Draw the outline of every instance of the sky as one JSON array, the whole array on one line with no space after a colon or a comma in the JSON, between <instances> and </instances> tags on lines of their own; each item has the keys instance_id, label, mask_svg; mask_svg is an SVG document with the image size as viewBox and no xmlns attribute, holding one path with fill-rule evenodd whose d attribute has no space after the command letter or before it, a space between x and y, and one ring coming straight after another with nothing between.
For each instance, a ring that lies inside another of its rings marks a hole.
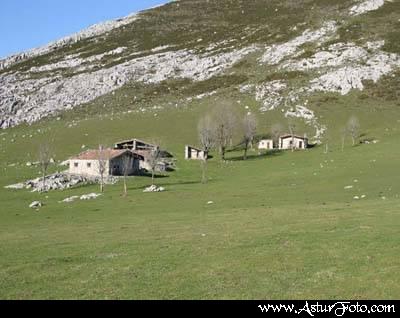
<instances>
[{"instance_id":1,"label":"sky","mask_svg":"<svg viewBox=\"0 0 400 318\"><path fill-rule=\"evenodd\" d=\"M4 57L33 48L44 45L50 42L79 31L89 26L100 22L125 16L129 14L161 4L169 2L168 0L0 0L0 58Z\"/></svg>"}]
</instances>

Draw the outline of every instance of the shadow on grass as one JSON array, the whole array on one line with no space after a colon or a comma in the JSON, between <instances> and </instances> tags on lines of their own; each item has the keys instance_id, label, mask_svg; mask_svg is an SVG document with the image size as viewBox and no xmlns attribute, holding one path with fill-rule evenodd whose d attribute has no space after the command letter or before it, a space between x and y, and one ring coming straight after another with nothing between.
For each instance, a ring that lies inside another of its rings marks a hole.
<instances>
[{"instance_id":1,"label":"shadow on grass","mask_svg":"<svg viewBox=\"0 0 400 318\"><path fill-rule=\"evenodd\" d=\"M285 151L275 149L277 150L272 150L258 154L253 154L247 155L247 159L245 160L243 156L243 155L238 156L234 157L227 158L228 161L247 161L264 159L269 157L273 157L282 155L284 152Z\"/></svg>"}]
</instances>

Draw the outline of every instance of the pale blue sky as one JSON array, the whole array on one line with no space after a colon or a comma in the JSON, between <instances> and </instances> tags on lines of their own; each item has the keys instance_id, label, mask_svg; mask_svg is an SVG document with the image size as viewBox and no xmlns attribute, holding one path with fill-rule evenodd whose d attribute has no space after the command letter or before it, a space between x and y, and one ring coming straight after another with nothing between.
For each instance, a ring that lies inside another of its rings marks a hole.
<instances>
[{"instance_id":1,"label":"pale blue sky","mask_svg":"<svg viewBox=\"0 0 400 318\"><path fill-rule=\"evenodd\" d=\"M78 31L93 24L106 20L122 17L134 12L161 4L169 2L168 0L0 0L0 58L19 52L46 44L49 42Z\"/></svg>"}]
</instances>

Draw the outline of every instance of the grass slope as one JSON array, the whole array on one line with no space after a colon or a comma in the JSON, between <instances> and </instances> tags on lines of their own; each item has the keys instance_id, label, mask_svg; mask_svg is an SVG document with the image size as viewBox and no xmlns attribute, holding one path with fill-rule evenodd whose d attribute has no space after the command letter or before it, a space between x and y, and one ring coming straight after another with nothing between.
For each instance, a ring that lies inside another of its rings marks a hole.
<instances>
[{"instance_id":1,"label":"grass slope","mask_svg":"<svg viewBox=\"0 0 400 318\"><path fill-rule=\"evenodd\" d=\"M156 118L151 114L129 114L105 118L93 117L68 128L70 121L64 119L8 130L1 141L1 164L0 195L2 203L0 229L0 297L9 299L30 298L102 298L137 299L155 298L170 299L246 298L398 298L400 294L398 278L399 230L400 180L397 171L399 151L399 127L393 106L387 104L381 120L361 111L362 124L379 143L352 147L348 143L343 153L333 140L329 154L323 154L323 149L318 147L302 152L288 152L258 156L254 152L248 161L240 160L241 152L230 152L228 163L221 163L216 156L210 163L210 182L206 186L200 183L200 164L183 160L183 144L196 142L195 129L198 116L204 112L207 105L173 111L161 111ZM66 197L98 191L97 186L92 186L40 195L24 191L4 190L3 186L37 175L37 168L25 167L25 162L35 158L36 146L42 140L51 140L58 160L80 151L81 143L94 147L102 131L105 139L113 141L132 136L148 137L163 136L163 142L178 157L178 171L157 179L157 184L165 186L168 192L157 194L143 194L142 189L151 181L143 176L129 180L129 197L121 198L122 184L107 187L105 195L97 200L69 204L57 203ZM42 200L46 205L37 212L27 207L34 200ZM353 110L366 101L349 96ZM366 199L354 200L354 195L366 195ZM354 189L344 190L346 185L353 185Z\"/></svg>"}]
</instances>

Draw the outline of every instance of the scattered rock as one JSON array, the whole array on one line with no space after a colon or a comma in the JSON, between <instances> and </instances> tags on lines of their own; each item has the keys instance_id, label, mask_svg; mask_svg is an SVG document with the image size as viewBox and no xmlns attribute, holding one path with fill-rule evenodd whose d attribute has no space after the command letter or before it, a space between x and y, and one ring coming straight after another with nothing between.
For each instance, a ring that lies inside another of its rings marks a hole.
<instances>
[{"instance_id":1,"label":"scattered rock","mask_svg":"<svg viewBox=\"0 0 400 318\"><path fill-rule=\"evenodd\" d=\"M61 173L57 173L52 175L46 176L45 185L43 187L43 178L41 177L21 183L11 185L4 187L7 189L30 189L34 192L44 192L52 190L63 190L68 189L75 186L83 184L93 183L97 181L95 178L86 178L82 176L75 176Z\"/></svg>"},{"instance_id":2,"label":"scattered rock","mask_svg":"<svg viewBox=\"0 0 400 318\"><path fill-rule=\"evenodd\" d=\"M143 191L144 193L157 192L164 192L165 190L166 189L162 187L158 187L154 185L151 186L147 188Z\"/></svg>"},{"instance_id":3,"label":"scattered rock","mask_svg":"<svg viewBox=\"0 0 400 318\"><path fill-rule=\"evenodd\" d=\"M23 183L20 183L16 184L4 187L7 189L13 189L20 190L25 188L25 185Z\"/></svg>"},{"instance_id":4,"label":"scattered rock","mask_svg":"<svg viewBox=\"0 0 400 318\"><path fill-rule=\"evenodd\" d=\"M67 198L60 202L66 203L70 203L80 198L79 196L74 196Z\"/></svg>"},{"instance_id":5,"label":"scattered rock","mask_svg":"<svg viewBox=\"0 0 400 318\"><path fill-rule=\"evenodd\" d=\"M28 206L33 209L37 209L41 207L42 207L42 203L39 201L35 201L33 202Z\"/></svg>"},{"instance_id":6,"label":"scattered rock","mask_svg":"<svg viewBox=\"0 0 400 318\"><path fill-rule=\"evenodd\" d=\"M90 200L95 199L103 194L90 193L92 194L82 195L80 198L80 200Z\"/></svg>"},{"instance_id":7,"label":"scattered rock","mask_svg":"<svg viewBox=\"0 0 400 318\"><path fill-rule=\"evenodd\" d=\"M345 190L350 189L352 189L354 187L351 185L347 186L344 187Z\"/></svg>"}]
</instances>

